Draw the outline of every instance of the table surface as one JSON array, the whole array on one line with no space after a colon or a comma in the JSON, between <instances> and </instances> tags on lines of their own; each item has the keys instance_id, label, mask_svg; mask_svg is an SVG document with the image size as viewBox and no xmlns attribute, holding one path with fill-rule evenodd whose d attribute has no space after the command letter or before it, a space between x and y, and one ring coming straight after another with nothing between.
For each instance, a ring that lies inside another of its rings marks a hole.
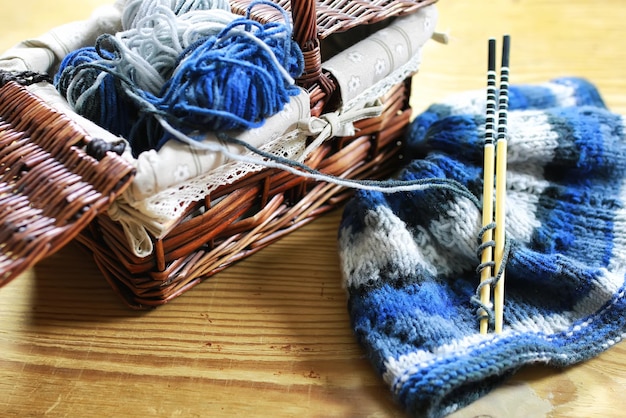
<instances>
[{"instance_id":1,"label":"table surface","mask_svg":"<svg viewBox=\"0 0 626 418\"><path fill-rule=\"evenodd\" d=\"M131 311L117 299L92 261L73 244L32 268L0 291L0 408L6 416L148 416L173 417L250 415L293 416L403 416L355 342L349 324L336 254L336 236L340 211L335 211L210 279L168 305L149 312ZM486 38L508 33L512 34L512 82L539 82L563 75L584 76L597 84L611 109L626 115L626 49L624 45L626 6L623 0L502 0L487 2L441 0L439 30L449 33L449 45L429 44L424 51L424 63L415 81L414 106L417 111L453 92L484 86ZM626 345L622 342L593 360L562 371L539 366L526 368L497 390L459 413L455 417L496 416L610 417L623 415L626 403ZM23 0L5 3L0 21L0 49L4 50L21 39L36 36L53 26L84 18L105 0Z\"/></svg>"}]
</instances>

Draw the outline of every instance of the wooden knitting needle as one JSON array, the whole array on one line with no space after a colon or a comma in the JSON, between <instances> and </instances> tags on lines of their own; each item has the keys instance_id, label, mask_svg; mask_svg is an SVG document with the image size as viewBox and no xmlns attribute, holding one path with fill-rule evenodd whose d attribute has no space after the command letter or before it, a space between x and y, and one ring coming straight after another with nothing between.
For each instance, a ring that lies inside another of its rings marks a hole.
<instances>
[{"instance_id":1,"label":"wooden knitting needle","mask_svg":"<svg viewBox=\"0 0 626 418\"><path fill-rule=\"evenodd\" d=\"M509 70L510 36L506 34L503 39L499 97L498 102L498 125L496 147L496 179L495 216L495 249L494 253L496 278L499 274L494 290L495 333L502 333L503 324L504 290L505 272L503 262L505 243L505 230L506 190L507 150L507 125Z\"/></svg>"},{"instance_id":2,"label":"wooden knitting needle","mask_svg":"<svg viewBox=\"0 0 626 418\"><path fill-rule=\"evenodd\" d=\"M483 194L482 223L484 230L482 238L482 243L484 247L481 254L481 263L484 267L481 271L481 275L480 280L483 285L480 292L480 297L481 303L485 306L490 305L491 291L492 287L484 284L493 276L493 249L491 245L487 245L493 238L493 229L487 228L493 221L493 202L495 149L494 145L495 131L496 97L496 39L489 39L488 50L487 93L484 150ZM489 325L489 319L484 311L481 312L480 329L480 334L487 334Z\"/></svg>"}]
</instances>

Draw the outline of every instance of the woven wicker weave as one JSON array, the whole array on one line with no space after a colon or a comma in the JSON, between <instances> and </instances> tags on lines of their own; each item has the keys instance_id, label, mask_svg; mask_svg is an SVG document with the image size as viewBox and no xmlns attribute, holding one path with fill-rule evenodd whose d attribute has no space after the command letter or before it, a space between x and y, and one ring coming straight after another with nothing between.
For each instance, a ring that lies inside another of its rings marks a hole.
<instances>
[{"instance_id":1,"label":"woven wicker weave","mask_svg":"<svg viewBox=\"0 0 626 418\"><path fill-rule=\"evenodd\" d=\"M82 151L90 140L80 128L46 105L19 85L9 81L0 90L0 284L8 282L26 268L62 246L79 232L78 241L93 253L96 263L110 284L131 307L142 308L164 304L229 265L259 250L338 205L350 195L349 191L334 185L309 181L279 170L268 169L250 175L234 184L223 186L188 209L178 222L164 237L153 240L154 251L149 257L137 258L131 250L121 227L102 212L132 179L132 168L111 151L100 162ZM277 0L278 4L292 12L294 36L305 53L305 71L298 83L310 92L312 115L320 115L332 108L333 94L337 88L331 76L321 70L321 41L336 32L379 22L391 17L413 12L435 0L395 1L390 0L350 1ZM410 117L409 99L411 90L411 77L397 84L383 99L384 111L380 116L355 123L359 136L330 139L308 157L306 164L323 172L344 177L388 177L401 155L401 139ZM256 7L254 17L263 21L278 19L275 8ZM232 0L231 4L235 12L243 14L250 0Z\"/></svg>"},{"instance_id":2,"label":"woven wicker weave","mask_svg":"<svg viewBox=\"0 0 626 418\"><path fill-rule=\"evenodd\" d=\"M84 149L90 140L83 131L62 114L54 111L20 85L10 80L0 90L0 284L7 283L32 264L59 249L81 230L86 227L101 210L106 209L132 179L133 168L111 153L99 161L85 153Z\"/></svg>"}]
</instances>

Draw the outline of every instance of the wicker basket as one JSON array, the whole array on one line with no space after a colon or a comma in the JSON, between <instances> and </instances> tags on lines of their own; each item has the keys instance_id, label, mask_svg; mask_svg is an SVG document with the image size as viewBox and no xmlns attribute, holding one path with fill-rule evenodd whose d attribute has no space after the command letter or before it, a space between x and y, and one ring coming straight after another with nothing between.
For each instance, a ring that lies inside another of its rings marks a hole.
<instances>
[{"instance_id":1,"label":"wicker basket","mask_svg":"<svg viewBox=\"0 0 626 418\"><path fill-rule=\"evenodd\" d=\"M336 185L312 181L275 169L264 169L232 184L221 187L188 209L165 236L153 239L153 253L147 257L137 257L131 250L120 225L107 216L106 209L133 179L133 167L114 153L108 151L99 161L84 150L93 141L80 126L50 107L18 83L8 80L0 90L0 284L6 283L45 256L57 250L74 237L93 254L95 261L114 290L131 306L137 308L153 307L167 302L229 265L250 255L340 204L350 195L350 191ZM277 0L278 4L291 11L295 38L305 54L305 72L297 83L308 90L311 100L311 113L318 116L335 109L337 84L331 75L322 70L324 41L333 33L366 27L399 15L412 13L435 0L398 1L390 0L375 1ZM355 122L358 136L336 138L326 141L307 158L306 164L323 172L343 177L357 178L389 176L401 157L403 132L410 119L411 76L395 85L382 99L384 110L380 116ZM275 9L257 8L253 16L266 22L275 18ZM236 13L243 14L249 4L248 0L234 0L230 2Z\"/></svg>"}]
</instances>

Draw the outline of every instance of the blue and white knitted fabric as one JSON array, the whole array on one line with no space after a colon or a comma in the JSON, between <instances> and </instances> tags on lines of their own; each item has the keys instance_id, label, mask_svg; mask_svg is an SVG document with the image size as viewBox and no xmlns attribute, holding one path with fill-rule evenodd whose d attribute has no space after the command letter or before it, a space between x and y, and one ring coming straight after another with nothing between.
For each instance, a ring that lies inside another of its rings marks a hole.
<instances>
[{"instance_id":1,"label":"blue and white knitted fabric","mask_svg":"<svg viewBox=\"0 0 626 418\"><path fill-rule=\"evenodd\" d=\"M400 404L413 416L440 417L464 407L498 385L525 364L540 363L563 367L588 359L612 346L626 335L625 295L626 247L626 139L624 118L607 110L595 86L581 79L563 78L540 85L512 86L510 100L507 187L507 239L510 245L507 271L503 333L480 335L476 304L472 300L479 283L477 245L481 226L482 164L484 126L484 92L461 94L430 107L409 126L408 139L412 161L403 169L400 179L446 178L458 182L477 198L472 199L452 188L429 188L420 191L389 194L360 190L346 206L339 233L340 258L349 298L349 311L356 336Z\"/></svg>"}]
</instances>

